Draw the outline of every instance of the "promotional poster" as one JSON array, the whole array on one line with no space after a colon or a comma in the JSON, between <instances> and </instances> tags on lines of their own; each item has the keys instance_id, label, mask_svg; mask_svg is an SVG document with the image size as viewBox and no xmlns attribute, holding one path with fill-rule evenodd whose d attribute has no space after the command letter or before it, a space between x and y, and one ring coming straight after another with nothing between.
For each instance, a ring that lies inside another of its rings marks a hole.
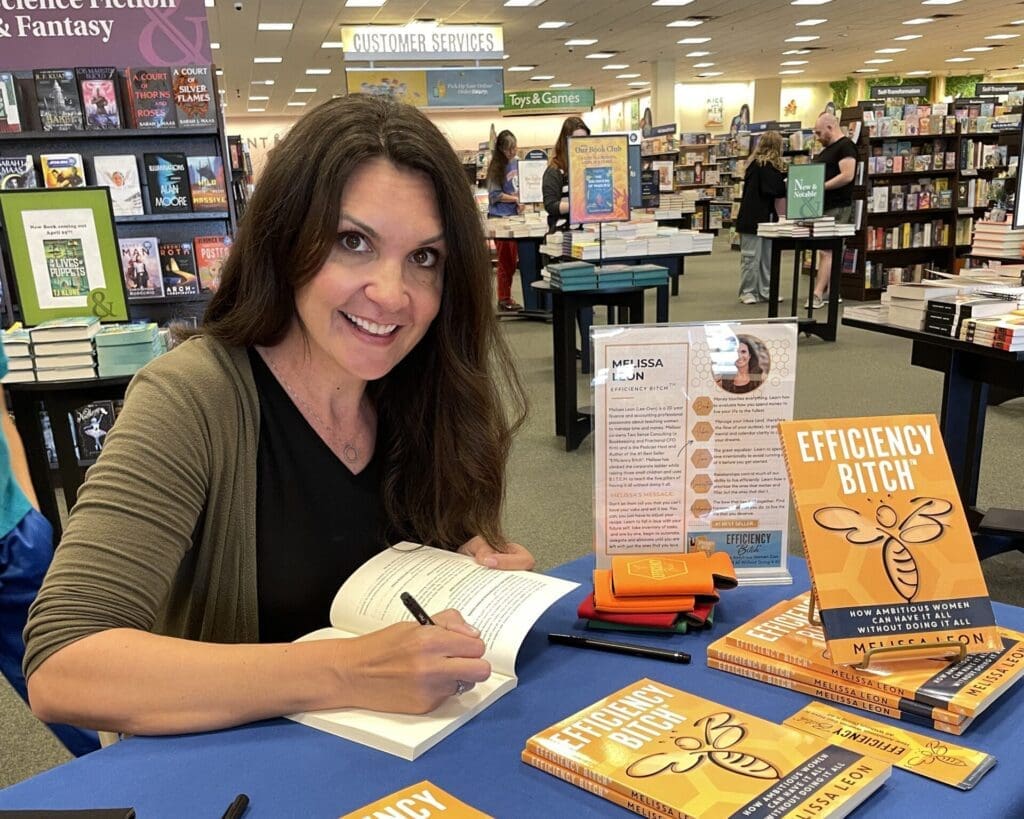
<instances>
[{"instance_id":1,"label":"promotional poster","mask_svg":"<svg viewBox=\"0 0 1024 819\"><path fill-rule=\"evenodd\" d=\"M628 151L628 137L621 136L591 136L570 138L568 142L569 200L569 223L574 224L621 221L628 221L630 217Z\"/></svg>"}]
</instances>

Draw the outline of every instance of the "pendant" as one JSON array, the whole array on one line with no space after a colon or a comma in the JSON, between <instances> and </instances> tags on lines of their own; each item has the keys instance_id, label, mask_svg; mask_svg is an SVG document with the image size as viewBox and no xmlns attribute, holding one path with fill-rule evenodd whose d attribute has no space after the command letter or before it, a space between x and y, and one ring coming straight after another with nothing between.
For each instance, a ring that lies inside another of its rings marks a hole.
<instances>
[{"instance_id":1,"label":"pendant","mask_svg":"<svg viewBox=\"0 0 1024 819\"><path fill-rule=\"evenodd\" d=\"M355 462L359 456L357 449L350 442L343 445L343 456L347 462Z\"/></svg>"}]
</instances>

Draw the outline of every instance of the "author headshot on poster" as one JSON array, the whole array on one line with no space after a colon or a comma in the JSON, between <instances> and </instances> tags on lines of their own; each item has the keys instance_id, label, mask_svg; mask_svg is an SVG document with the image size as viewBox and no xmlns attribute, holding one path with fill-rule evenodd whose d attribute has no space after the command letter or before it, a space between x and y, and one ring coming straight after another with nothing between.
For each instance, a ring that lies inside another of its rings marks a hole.
<instances>
[{"instance_id":1,"label":"author headshot on poster","mask_svg":"<svg viewBox=\"0 0 1024 819\"><path fill-rule=\"evenodd\" d=\"M729 374L716 375L716 384L725 391L736 394L750 393L760 388L770 370L770 363L768 353L762 342L754 336L739 333L736 337L735 362Z\"/></svg>"}]
</instances>

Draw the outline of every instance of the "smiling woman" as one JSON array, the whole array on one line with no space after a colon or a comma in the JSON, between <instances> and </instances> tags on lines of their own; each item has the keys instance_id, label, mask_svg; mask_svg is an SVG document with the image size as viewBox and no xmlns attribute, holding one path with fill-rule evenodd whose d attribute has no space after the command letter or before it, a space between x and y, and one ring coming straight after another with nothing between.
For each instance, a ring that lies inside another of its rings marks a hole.
<instances>
[{"instance_id":1,"label":"smiling woman","mask_svg":"<svg viewBox=\"0 0 1024 819\"><path fill-rule=\"evenodd\" d=\"M27 628L26 670L32 706L41 716L104 729L147 734L198 730L307 710L352 706L423 712L490 674L477 633L454 611L440 613L430 639L407 622L352 641L289 642L325 623L332 595L353 570L389 544L405 538L461 551L494 568L531 568L530 552L504 538L500 523L506 456L524 408L521 389L493 315L489 261L478 215L459 161L441 133L415 108L355 94L324 104L299 121L273 152L242 223L200 333L138 373L128 391L123 411L82 491Z\"/></svg>"}]
</instances>

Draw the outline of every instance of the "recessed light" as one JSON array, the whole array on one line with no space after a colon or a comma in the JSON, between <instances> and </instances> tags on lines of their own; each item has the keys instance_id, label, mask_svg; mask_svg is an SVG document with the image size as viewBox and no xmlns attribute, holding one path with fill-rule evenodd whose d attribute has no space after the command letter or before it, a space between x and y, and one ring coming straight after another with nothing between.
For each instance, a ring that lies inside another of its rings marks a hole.
<instances>
[{"instance_id":1,"label":"recessed light","mask_svg":"<svg viewBox=\"0 0 1024 819\"><path fill-rule=\"evenodd\" d=\"M976 58L970 57L954 57L952 58L948 58L944 61L952 63L958 63L963 62L972 61Z\"/></svg>"},{"instance_id":2,"label":"recessed light","mask_svg":"<svg viewBox=\"0 0 1024 819\"><path fill-rule=\"evenodd\" d=\"M568 88L572 87L570 83L553 83L548 87L555 89L561 89Z\"/></svg>"},{"instance_id":3,"label":"recessed light","mask_svg":"<svg viewBox=\"0 0 1024 819\"><path fill-rule=\"evenodd\" d=\"M935 21L935 18L929 17L925 17L921 18L913 18L909 20L903 21L903 25L916 25L927 24Z\"/></svg>"},{"instance_id":4,"label":"recessed light","mask_svg":"<svg viewBox=\"0 0 1024 819\"><path fill-rule=\"evenodd\" d=\"M698 50L686 53L684 56L692 58L697 58L711 55L713 53L709 51Z\"/></svg>"},{"instance_id":5,"label":"recessed light","mask_svg":"<svg viewBox=\"0 0 1024 819\"><path fill-rule=\"evenodd\" d=\"M1014 20L1016 21L1011 21L1010 25L1018 26L1019 25L1024 25L1024 20Z\"/></svg>"},{"instance_id":6,"label":"recessed light","mask_svg":"<svg viewBox=\"0 0 1024 819\"><path fill-rule=\"evenodd\" d=\"M306 106L307 102L302 101L304 102L289 102L288 101L287 106Z\"/></svg>"},{"instance_id":7,"label":"recessed light","mask_svg":"<svg viewBox=\"0 0 1024 819\"><path fill-rule=\"evenodd\" d=\"M263 107L265 108L247 108L247 111L251 113L256 113L265 112L267 108Z\"/></svg>"},{"instance_id":8,"label":"recessed light","mask_svg":"<svg viewBox=\"0 0 1024 819\"><path fill-rule=\"evenodd\" d=\"M331 41L326 41L322 43L321 47L325 49L340 49L343 47L343 43L339 42Z\"/></svg>"},{"instance_id":9,"label":"recessed light","mask_svg":"<svg viewBox=\"0 0 1024 819\"><path fill-rule=\"evenodd\" d=\"M620 70L625 69L631 66L628 64L618 64L613 63L602 66L602 70Z\"/></svg>"},{"instance_id":10,"label":"recessed light","mask_svg":"<svg viewBox=\"0 0 1024 819\"><path fill-rule=\"evenodd\" d=\"M696 63L692 66L695 68L709 68L714 66L716 64L713 62L703 62L699 63Z\"/></svg>"},{"instance_id":11,"label":"recessed light","mask_svg":"<svg viewBox=\"0 0 1024 819\"><path fill-rule=\"evenodd\" d=\"M506 0L503 6L510 7L529 7L541 5L546 0Z\"/></svg>"},{"instance_id":12,"label":"recessed light","mask_svg":"<svg viewBox=\"0 0 1024 819\"><path fill-rule=\"evenodd\" d=\"M697 44L702 44L710 41L712 37L688 37L676 41L677 43L682 45Z\"/></svg>"},{"instance_id":13,"label":"recessed light","mask_svg":"<svg viewBox=\"0 0 1024 819\"><path fill-rule=\"evenodd\" d=\"M589 46L597 43L599 41L596 39L572 39L565 41L565 46Z\"/></svg>"},{"instance_id":14,"label":"recessed light","mask_svg":"<svg viewBox=\"0 0 1024 819\"><path fill-rule=\"evenodd\" d=\"M224 70L222 69L216 69L216 71L215 72L217 76L223 76L224 74Z\"/></svg>"},{"instance_id":15,"label":"recessed light","mask_svg":"<svg viewBox=\"0 0 1024 819\"><path fill-rule=\"evenodd\" d=\"M558 29L570 26L573 24L567 21L545 21L537 25L537 29Z\"/></svg>"},{"instance_id":16,"label":"recessed light","mask_svg":"<svg viewBox=\"0 0 1024 819\"><path fill-rule=\"evenodd\" d=\"M902 48L883 48L875 51L876 54L892 54L904 52L908 49Z\"/></svg>"},{"instance_id":17,"label":"recessed light","mask_svg":"<svg viewBox=\"0 0 1024 819\"><path fill-rule=\"evenodd\" d=\"M666 27L696 27L701 25L705 22L703 19L693 18L684 19L673 21L667 24Z\"/></svg>"},{"instance_id":18,"label":"recessed light","mask_svg":"<svg viewBox=\"0 0 1024 819\"><path fill-rule=\"evenodd\" d=\"M832 0L792 0L791 5L798 5L796 6L805 5L809 6L822 5L826 4Z\"/></svg>"},{"instance_id":19,"label":"recessed light","mask_svg":"<svg viewBox=\"0 0 1024 819\"><path fill-rule=\"evenodd\" d=\"M785 70L778 71L779 75L795 75L800 74L805 72L801 69L789 69Z\"/></svg>"},{"instance_id":20,"label":"recessed light","mask_svg":"<svg viewBox=\"0 0 1024 819\"><path fill-rule=\"evenodd\" d=\"M533 65L519 65L515 66L507 67L506 71L511 72L527 72L535 70L537 66Z\"/></svg>"},{"instance_id":21,"label":"recessed light","mask_svg":"<svg viewBox=\"0 0 1024 819\"><path fill-rule=\"evenodd\" d=\"M804 65L808 64L808 61L802 60L788 60L780 63L780 65L785 66L795 66Z\"/></svg>"},{"instance_id":22,"label":"recessed light","mask_svg":"<svg viewBox=\"0 0 1024 819\"><path fill-rule=\"evenodd\" d=\"M711 72L703 72L698 74L697 77L707 78L720 76L724 73L716 70Z\"/></svg>"},{"instance_id":23,"label":"recessed light","mask_svg":"<svg viewBox=\"0 0 1024 819\"><path fill-rule=\"evenodd\" d=\"M821 18L811 18L800 21L795 24L798 26L816 26L827 22L827 19Z\"/></svg>"},{"instance_id":24,"label":"recessed light","mask_svg":"<svg viewBox=\"0 0 1024 819\"><path fill-rule=\"evenodd\" d=\"M275 85L276 80L258 80L254 81L251 81L251 84L272 86Z\"/></svg>"},{"instance_id":25,"label":"recessed light","mask_svg":"<svg viewBox=\"0 0 1024 819\"><path fill-rule=\"evenodd\" d=\"M910 41L922 38L924 35L916 34L906 34L892 38L896 41Z\"/></svg>"},{"instance_id":26,"label":"recessed light","mask_svg":"<svg viewBox=\"0 0 1024 819\"><path fill-rule=\"evenodd\" d=\"M322 68L312 68L304 70L306 75L329 75L332 73L332 69Z\"/></svg>"},{"instance_id":27,"label":"recessed light","mask_svg":"<svg viewBox=\"0 0 1024 819\"><path fill-rule=\"evenodd\" d=\"M894 61L890 58L877 58L873 59L865 60L865 64L886 64Z\"/></svg>"},{"instance_id":28,"label":"recessed light","mask_svg":"<svg viewBox=\"0 0 1024 819\"><path fill-rule=\"evenodd\" d=\"M988 35L983 39L990 40L1006 40L1021 37L1017 34L995 34L993 35Z\"/></svg>"},{"instance_id":29,"label":"recessed light","mask_svg":"<svg viewBox=\"0 0 1024 819\"><path fill-rule=\"evenodd\" d=\"M929 75L932 71L924 70L918 70L914 71L906 72L906 76L924 76Z\"/></svg>"},{"instance_id":30,"label":"recessed light","mask_svg":"<svg viewBox=\"0 0 1024 819\"><path fill-rule=\"evenodd\" d=\"M211 8L215 7L215 0L204 0L204 4L206 8Z\"/></svg>"},{"instance_id":31,"label":"recessed light","mask_svg":"<svg viewBox=\"0 0 1024 819\"><path fill-rule=\"evenodd\" d=\"M820 37L816 35L800 35L786 38L785 42L811 42L820 39Z\"/></svg>"},{"instance_id":32,"label":"recessed light","mask_svg":"<svg viewBox=\"0 0 1024 819\"><path fill-rule=\"evenodd\" d=\"M791 49L781 53L785 56L796 55L804 55L812 53L810 49Z\"/></svg>"},{"instance_id":33,"label":"recessed light","mask_svg":"<svg viewBox=\"0 0 1024 819\"><path fill-rule=\"evenodd\" d=\"M871 68L858 68L860 69L855 69L854 73L877 73L879 69Z\"/></svg>"},{"instance_id":34,"label":"recessed light","mask_svg":"<svg viewBox=\"0 0 1024 819\"><path fill-rule=\"evenodd\" d=\"M981 52L985 52L993 50L995 46L981 46L979 47L972 47L964 49L964 51L970 53Z\"/></svg>"},{"instance_id":35,"label":"recessed light","mask_svg":"<svg viewBox=\"0 0 1024 819\"><path fill-rule=\"evenodd\" d=\"M688 5L695 0L655 0L652 3L653 6L675 6L675 7Z\"/></svg>"},{"instance_id":36,"label":"recessed light","mask_svg":"<svg viewBox=\"0 0 1024 819\"><path fill-rule=\"evenodd\" d=\"M214 50L220 49L220 43L215 41L210 43L210 47L213 51Z\"/></svg>"},{"instance_id":37,"label":"recessed light","mask_svg":"<svg viewBox=\"0 0 1024 819\"><path fill-rule=\"evenodd\" d=\"M615 52L603 52L599 51L586 55L586 59L607 59L615 56Z\"/></svg>"},{"instance_id":38,"label":"recessed light","mask_svg":"<svg viewBox=\"0 0 1024 819\"><path fill-rule=\"evenodd\" d=\"M922 5L951 5L957 3L962 1L960 0L922 0Z\"/></svg>"},{"instance_id":39,"label":"recessed light","mask_svg":"<svg viewBox=\"0 0 1024 819\"><path fill-rule=\"evenodd\" d=\"M261 95L250 95L248 98L249 101L269 101L270 97Z\"/></svg>"},{"instance_id":40,"label":"recessed light","mask_svg":"<svg viewBox=\"0 0 1024 819\"><path fill-rule=\"evenodd\" d=\"M256 64L277 64L283 61L283 57L254 57L252 61Z\"/></svg>"},{"instance_id":41,"label":"recessed light","mask_svg":"<svg viewBox=\"0 0 1024 819\"><path fill-rule=\"evenodd\" d=\"M502 58L503 60L507 60L510 59L510 55L508 54L504 54Z\"/></svg>"},{"instance_id":42,"label":"recessed light","mask_svg":"<svg viewBox=\"0 0 1024 819\"><path fill-rule=\"evenodd\" d=\"M650 81L634 81L636 82L631 82L627 84L630 87L641 88L650 85Z\"/></svg>"},{"instance_id":43,"label":"recessed light","mask_svg":"<svg viewBox=\"0 0 1024 819\"><path fill-rule=\"evenodd\" d=\"M293 23L271 23L258 23L258 31L291 31L293 28Z\"/></svg>"},{"instance_id":44,"label":"recessed light","mask_svg":"<svg viewBox=\"0 0 1024 819\"><path fill-rule=\"evenodd\" d=\"M345 7L368 7L372 8L376 7L380 7L385 4L386 0L346 0Z\"/></svg>"},{"instance_id":45,"label":"recessed light","mask_svg":"<svg viewBox=\"0 0 1024 819\"><path fill-rule=\"evenodd\" d=\"M638 78L642 75L638 73L625 73L623 74L616 75L615 79L634 79Z\"/></svg>"},{"instance_id":46,"label":"recessed light","mask_svg":"<svg viewBox=\"0 0 1024 819\"><path fill-rule=\"evenodd\" d=\"M549 75L543 74L545 75L537 75L530 77L531 81L550 81L556 77L553 75Z\"/></svg>"},{"instance_id":47,"label":"recessed light","mask_svg":"<svg viewBox=\"0 0 1024 819\"><path fill-rule=\"evenodd\" d=\"M316 93L318 89L313 87L299 87L295 89L295 93Z\"/></svg>"}]
</instances>

